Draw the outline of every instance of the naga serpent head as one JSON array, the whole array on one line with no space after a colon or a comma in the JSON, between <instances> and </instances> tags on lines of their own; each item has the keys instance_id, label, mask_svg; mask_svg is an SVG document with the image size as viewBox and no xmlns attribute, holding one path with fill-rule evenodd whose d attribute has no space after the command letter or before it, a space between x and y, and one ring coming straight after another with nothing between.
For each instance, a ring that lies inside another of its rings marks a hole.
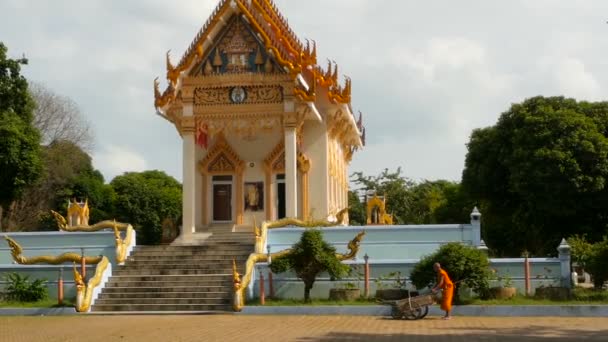
<instances>
[{"instance_id":1,"label":"naga serpent head","mask_svg":"<svg viewBox=\"0 0 608 342\"><path fill-rule=\"evenodd\" d=\"M348 247L353 251L358 249L360 245L362 238L367 233L363 230L352 240L348 243Z\"/></svg>"},{"instance_id":2,"label":"naga serpent head","mask_svg":"<svg viewBox=\"0 0 608 342\"><path fill-rule=\"evenodd\" d=\"M60 214L52 210L51 209L51 213L54 217L60 230L65 230L67 227L67 220Z\"/></svg>"},{"instance_id":3,"label":"naga serpent head","mask_svg":"<svg viewBox=\"0 0 608 342\"><path fill-rule=\"evenodd\" d=\"M84 283L83 278L79 272L78 272L76 267L76 263L73 263L73 268L74 280L76 284L76 286L80 288L84 288L85 284Z\"/></svg>"},{"instance_id":4,"label":"naga serpent head","mask_svg":"<svg viewBox=\"0 0 608 342\"><path fill-rule=\"evenodd\" d=\"M17 263L22 264L24 257L20 254L22 254L22 248L16 241L11 238L5 235L5 239L11 249L11 254L13 258Z\"/></svg>"}]
</instances>

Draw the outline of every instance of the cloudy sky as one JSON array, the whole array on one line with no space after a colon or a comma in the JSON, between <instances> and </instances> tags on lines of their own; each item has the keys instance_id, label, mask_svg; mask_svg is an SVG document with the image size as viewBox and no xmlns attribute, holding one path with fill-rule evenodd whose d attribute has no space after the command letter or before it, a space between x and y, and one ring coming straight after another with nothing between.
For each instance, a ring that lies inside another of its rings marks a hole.
<instances>
[{"instance_id":1,"label":"cloudy sky","mask_svg":"<svg viewBox=\"0 0 608 342\"><path fill-rule=\"evenodd\" d=\"M353 108L364 113L367 130L367 146L355 156L350 170L371 174L401 166L406 176L415 179L460 179L469 135L474 128L492 125L511 104L536 95L561 95L588 100L602 100L608 97L608 0L441 0L309 0L305 1L275 0L298 36L317 40L322 65L328 57L338 62L341 72L353 78ZM176 61L190 43L217 3L213 0L1 0L0 5L0 40L7 44L11 57L28 56L30 63L23 72L28 77L76 100L97 134L93 165L102 171L107 180L126 171L163 170L181 180L181 141L174 127L154 114L152 84L154 78L165 74L165 52L171 48Z\"/></svg>"}]
</instances>

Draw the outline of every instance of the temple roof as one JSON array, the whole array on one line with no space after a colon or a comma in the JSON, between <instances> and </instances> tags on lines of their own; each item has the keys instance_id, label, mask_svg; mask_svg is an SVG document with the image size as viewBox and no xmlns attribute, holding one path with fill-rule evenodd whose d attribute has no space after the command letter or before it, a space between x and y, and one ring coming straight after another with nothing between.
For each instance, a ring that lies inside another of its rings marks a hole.
<instances>
[{"instance_id":1,"label":"temple roof","mask_svg":"<svg viewBox=\"0 0 608 342\"><path fill-rule=\"evenodd\" d=\"M155 107L163 111L177 98L181 87L181 79L206 58L217 42L215 40L232 16L238 15L251 27L264 50L284 71L293 77L295 85L293 91L295 96L303 102L316 102L318 88L324 88L330 102L338 105L343 104L347 105L350 113L351 91L351 78L345 77L344 85L339 83L338 65L329 61L326 69L317 64L317 52L316 43L307 40L305 44L300 40L289 26L288 22L281 14L272 0L220 0L218 4L207 21L199 31L176 66L172 64L168 52L166 63L168 85L164 92L160 92L158 80L154 80L155 102ZM361 120L356 125L360 135L364 134Z\"/></svg>"}]
</instances>

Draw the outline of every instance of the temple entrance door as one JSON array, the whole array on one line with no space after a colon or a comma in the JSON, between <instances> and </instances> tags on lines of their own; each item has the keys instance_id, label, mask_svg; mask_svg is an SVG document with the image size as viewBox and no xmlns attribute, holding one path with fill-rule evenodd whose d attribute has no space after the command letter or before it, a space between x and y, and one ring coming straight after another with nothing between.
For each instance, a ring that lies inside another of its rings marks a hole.
<instances>
[{"instance_id":1,"label":"temple entrance door","mask_svg":"<svg viewBox=\"0 0 608 342\"><path fill-rule=\"evenodd\" d=\"M286 196L285 177L284 173L277 175L277 219L281 219L286 217Z\"/></svg>"},{"instance_id":2,"label":"temple entrance door","mask_svg":"<svg viewBox=\"0 0 608 342\"><path fill-rule=\"evenodd\" d=\"M220 222L232 221L232 184L213 184L213 221Z\"/></svg>"}]
</instances>

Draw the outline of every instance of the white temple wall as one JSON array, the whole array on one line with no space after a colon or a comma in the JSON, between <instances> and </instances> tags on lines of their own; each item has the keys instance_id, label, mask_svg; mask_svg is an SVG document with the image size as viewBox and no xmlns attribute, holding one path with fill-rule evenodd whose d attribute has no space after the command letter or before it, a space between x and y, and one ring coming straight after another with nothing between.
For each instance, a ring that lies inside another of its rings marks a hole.
<instances>
[{"instance_id":1,"label":"white temple wall","mask_svg":"<svg viewBox=\"0 0 608 342\"><path fill-rule=\"evenodd\" d=\"M325 124L311 121L307 121L304 125L304 133L302 145L303 151L311 161L311 167L309 173L309 202L310 214L316 219L323 219L327 218L328 212L329 181L328 170L328 139Z\"/></svg>"}]
</instances>

